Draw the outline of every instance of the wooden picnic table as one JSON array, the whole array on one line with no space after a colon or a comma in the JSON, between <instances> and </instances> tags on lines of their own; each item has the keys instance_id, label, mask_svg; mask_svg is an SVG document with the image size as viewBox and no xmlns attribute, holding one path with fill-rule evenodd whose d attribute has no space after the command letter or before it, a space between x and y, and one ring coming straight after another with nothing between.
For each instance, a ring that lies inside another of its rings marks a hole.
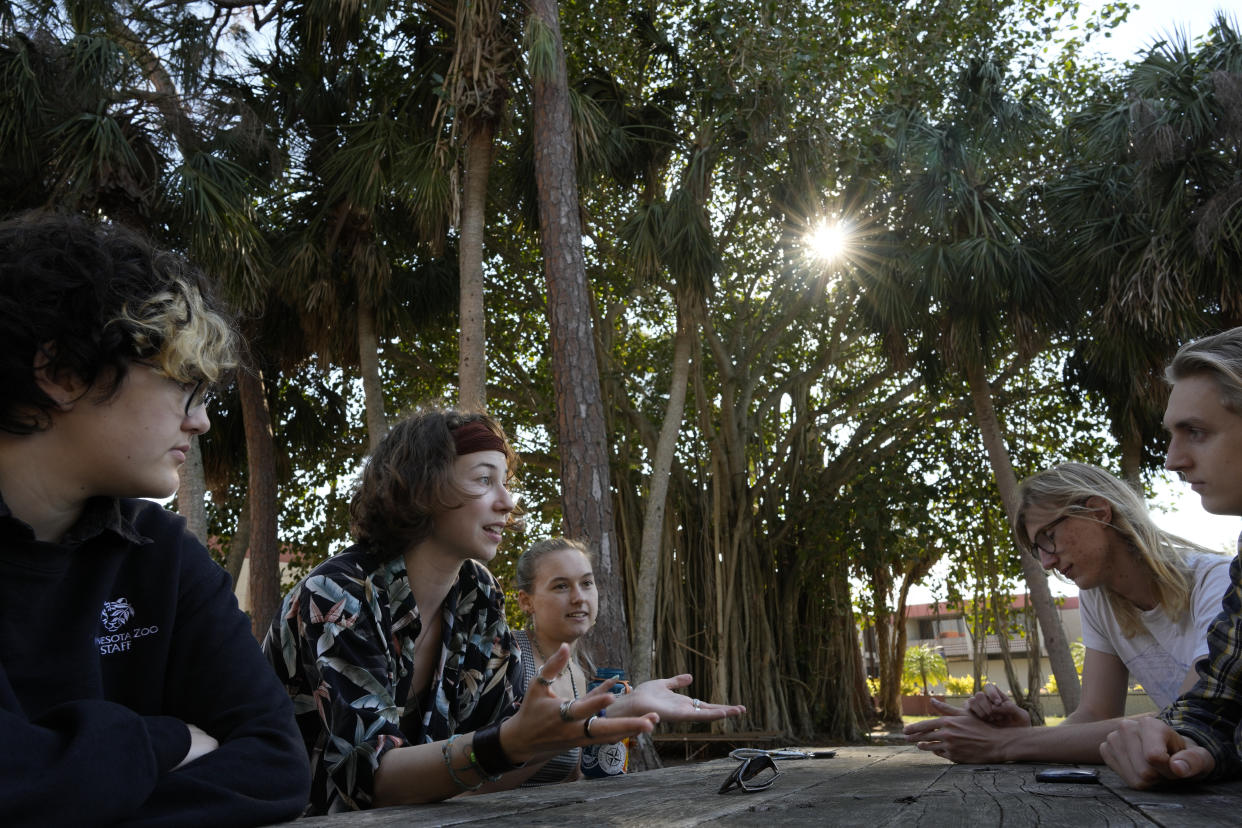
<instances>
[{"instance_id":1,"label":"wooden picnic table","mask_svg":"<svg viewBox=\"0 0 1242 828\"><path fill-rule=\"evenodd\" d=\"M1136 791L1126 788L1111 770L1100 766L1100 784L1058 784L1035 782L1035 772L1048 764L957 765L910 746L853 746L838 748L834 758L778 761L781 775L765 792L717 794L718 787L738 761L726 758L617 777L463 797L431 805L399 807L296 821L293 826L474 826L591 825L646 826L754 825L785 826L1012 826L1218 826L1242 823L1242 782L1182 786L1170 790Z\"/></svg>"}]
</instances>

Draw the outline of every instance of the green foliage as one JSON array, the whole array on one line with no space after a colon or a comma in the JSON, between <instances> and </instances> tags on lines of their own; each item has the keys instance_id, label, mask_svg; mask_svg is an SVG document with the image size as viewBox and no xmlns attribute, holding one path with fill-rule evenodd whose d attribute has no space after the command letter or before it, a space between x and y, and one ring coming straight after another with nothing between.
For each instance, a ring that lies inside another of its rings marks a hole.
<instances>
[{"instance_id":1,"label":"green foliage","mask_svg":"<svg viewBox=\"0 0 1242 828\"><path fill-rule=\"evenodd\" d=\"M972 695L975 691L975 683L973 677L948 676L942 681L946 693L956 695ZM980 678L980 684L989 682L985 675Z\"/></svg>"},{"instance_id":2,"label":"green foliage","mask_svg":"<svg viewBox=\"0 0 1242 828\"><path fill-rule=\"evenodd\" d=\"M1119 78L1067 117L1065 170L1048 182L1047 214L1059 248L1073 253L1064 266L1073 272L1083 304L1095 312L1070 316L1063 326L1074 347L1065 372L1076 393L1107 406L1114 436L1126 454L1125 474L1137 481L1139 466L1157 464L1166 438L1160 423L1164 402L1161 370L1180 344L1208 330L1233 326L1242 321L1242 297L1230 285L1242 254L1242 210L1235 196L1240 180L1236 157L1237 74L1242 66L1238 27L1222 15L1210 33L1194 46L1181 34L1159 41Z\"/></svg>"},{"instance_id":3,"label":"green foliage","mask_svg":"<svg viewBox=\"0 0 1242 828\"><path fill-rule=\"evenodd\" d=\"M925 696L928 692L929 684L937 684L948 678L948 668L944 657L934 645L922 644L907 648L903 663L903 682L915 682Z\"/></svg>"},{"instance_id":4,"label":"green foliage","mask_svg":"<svg viewBox=\"0 0 1242 828\"><path fill-rule=\"evenodd\" d=\"M1077 34L1061 35L1057 17L1078 4L1029 0L927 4L770 2L634 4L567 0L561 7L574 110L584 228L622 565L629 590L656 434L667 406L677 325L694 325L691 383L670 484L658 602L658 670L694 673L713 697L781 700L754 718L792 729L833 724L857 653L847 572L867 582L854 598L875 618L941 559L946 597L966 608L976 636L993 631L992 603L1011 592L1019 570L981 444L965 419L969 389L957 367L984 365L1018 476L1064 459L1116 462L1116 442L1137 429L1151 463L1159 448L1150 409L1133 406L1172 342L1202 323L1236 324L1236 183L1223 78L1237 71L1237 38L1225 26L1197 48L1175 44L1119 75L1081 60L1084 35L1101 35L1127 8L1113 3ZM263 31L262 52L239 66L233 13L196 4L126 3L123 19L168 69L188 107L185 124L169 117L144 65L107 33L112 3L64 5L13 2L0 59L0 184L7 210L52 203L140 225L202 261L244 312L254 363L263 369L277 445L281 542L303 570L348 542L347 498L365 448L355 311L362 300L377 305L385 404L393 417L423 399L456 397L457 187L451 62L455 8L411 3L281 5ZM550 41L530 17L525 52L497 132L486 244L490 404L525 458L518 480L528 529L510 536L492 567L504 579L527 541L561 530L562 497L548 349L547 298L531 192L530 83L548 72ZM213 533L226 551L247 504L244 440L235 397L226 396L204 441ZM806 229L845 212L856 222L851 254L831 266L804 256ZM757 650L774 653L779 681L738 669L728 659ZM1170 281L1138 267L1156 240ZM1159 152L1171 133L1182 154Z\"/></svg>"},{"instance_id":5,"label":"green foliage","mask_svg":"<svg viewBox=\"0 0 1242 828\"><path fill-rule=\"evenodd\" d=\"M528 70L532 79L536 81L546 81L555 75L557 62L556 53L557 46L554 34L540 17L531 13L527 18L525 37Z\"/></svg>"},{"instance_id":6,"label":"green foliage","mask_svg":"<svg viewBox=\"0 0 1242 828\"><path fill-rule=\"evenodd\" d=\"M1081 680L1082 671L1085 658L1085 646L1080 638L1070 644L1071 654L1073 658L1075 666ZM1055 695L1059 692L1055 676L1050 676L1041 691L1046 695Z\"/></svg>"}]
</instances>

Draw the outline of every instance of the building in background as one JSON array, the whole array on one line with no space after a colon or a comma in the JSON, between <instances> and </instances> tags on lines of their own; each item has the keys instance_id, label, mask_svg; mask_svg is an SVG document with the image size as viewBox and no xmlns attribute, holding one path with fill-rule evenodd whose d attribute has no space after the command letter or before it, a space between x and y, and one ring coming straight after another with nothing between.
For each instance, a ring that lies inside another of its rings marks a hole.
<instances>
[{"instance_id":1,"label":"building in background","mask_svg":"<svg viewBox=\"0 0 1242 828\"><path fill-rule=\"evenodd\" d=\"M928 645L936 648L945 658L950 678L973 679L976 641L972 635L962 607L941 602L932 604L916 604L908 606L905 624L907 648ZM1023 594L1014 597L1010 606L1010 614L1014 624L1008 642L1015 675L1025 691L1031 647L1029 641L1022 633L1022 614L1029 596ZM984 662L981 674L1003 689L1009 689L1003 662L1001 643L995 634L990 634L982 643ZM1082 630L1078 596L1057 597L1058 612L1068 640L1072 642L1081 640ZM869 677L879 675L874 630L868 626L863 636L864 661ZM1049 660L1043 649L1041 634L1039 647L1041 684L1052 674ZM944 693L944 686L937 684L931 692Z\"/></svg>"},{"instance_id":2,"label":"building in background","mask_svg":"<svg viewBox=\"0 0 1242 828\"><path fill-rule=\"evenodd\" d=\"M962 609L943 602L935 604L919 604L908 607L906 623L907 647L927 644L937 647L946 660L951 677L973 679L976 641L971 634ZM982 644L985 661L982 674L1002 688L1007 688L1001 645L997 635L987 635ZM1082 626L1077 595L1058 598L1058 613L1067 638L1070 642L1082 640ZM1013 668L1020 682L1026 683L1031 649L1028 638L1014 630L1008 641ZM1020 615L1025 609L1028 595L1014 596L1010 609L1020 630L1021 620ZM1044 682L1051 673L1050 664L1040 638L1040 674Z\"/></svg>"}]
</instances>

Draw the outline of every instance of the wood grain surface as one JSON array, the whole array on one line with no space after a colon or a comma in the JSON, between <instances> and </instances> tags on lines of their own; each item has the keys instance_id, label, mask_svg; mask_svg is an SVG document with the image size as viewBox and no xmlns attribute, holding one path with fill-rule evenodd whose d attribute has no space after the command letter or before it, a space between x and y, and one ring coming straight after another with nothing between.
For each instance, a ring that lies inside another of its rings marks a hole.
<instances>
[{"instance_id":1,"label":"wood grain surface","mask_svg":"<svg viewBox=\"0 0 1242 828\"><path fill-rule=\"evenodd\" d=\"M1101 784L1061 784L1036 782L1035 773L1047 764L955 765L909 746L839 747L834 758L779 761L781 775L765 792L717 794L718 786L738 763L730 758L676 766L614 779L592 780L474 796L461 796L447 802L298 820L296 826L353 826L360 828L383 826L680 826L882 826L1073 826L1214 826L1242 824L1242 781L1143 792L1126 789L1110 770L1100 767Z\"/></svg>"}]
</instances>

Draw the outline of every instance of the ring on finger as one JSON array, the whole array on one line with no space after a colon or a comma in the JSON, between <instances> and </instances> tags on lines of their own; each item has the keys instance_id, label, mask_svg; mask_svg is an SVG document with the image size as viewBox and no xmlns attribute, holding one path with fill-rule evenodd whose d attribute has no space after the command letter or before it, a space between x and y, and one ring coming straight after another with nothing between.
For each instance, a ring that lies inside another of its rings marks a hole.
<instances>
[{"instance_id":1,"label":"ring on finger","mask_svg":"<svg viewBox=\"0 0 1242 828\"><path fill-rule=\"evenodd\" d=\"M542 685L546 687L551 687L554 683L555 679L549 679L540 674L536 675L536 680Z\"/></svg>"},{"instance_id":2,"label":"ring on finger","mask_svg":"<svg viewBox=\"0 0 1242 828\"><path fill-rule=\"evenodd\" d=\"M694 709L699 710L702 708L702 701L697 698L693 698L692 703Z\"/></svg>"},{"instance_id":3,"label":"ring on finger","mask_svg":"<svg viewBox=\"0 0 1242 828\"><path fill-rule=\"evenodd\" d=\"M567 723L573 721L573 718L570 714L570 709L574 701L575 700L564 700L559 707L559 714L562 721Z\"/></svg>"},{"instance_id":4,"label":"ring on finger","mask_svg":"<svg viewBox=\"0 0 1242 828\"><path fill-rule=\"evenodd\" d=\"M584 731L587 738L593 738L591 731L591 727L592 723L598 716L594 715L590 715L584 722Z\"/></svg>"}]
</instances>

